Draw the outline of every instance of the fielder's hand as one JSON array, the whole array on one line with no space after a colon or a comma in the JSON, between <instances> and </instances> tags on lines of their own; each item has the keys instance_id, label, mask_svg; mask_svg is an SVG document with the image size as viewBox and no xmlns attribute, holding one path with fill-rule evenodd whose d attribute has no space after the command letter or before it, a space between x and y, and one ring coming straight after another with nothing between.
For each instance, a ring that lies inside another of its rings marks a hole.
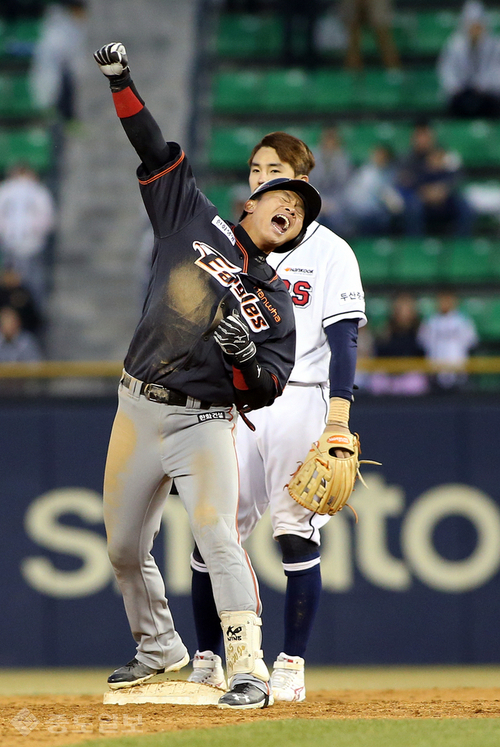
<instances>
[{"instance_id":1,"label":"fielder's hand","mask_svg":"<svg viewBox=\"0 0 500 747\"><path fill-rule=\"evenodd\" d=\"M121 42L107 44L94 53L94 58L102 72L105 76L111 79L122 76L129 72L128 59L125 47Z\"/></svg>"},{"instance_id":2,"label":"fielder's hand","mask_svg":"<svg viewBox=\"0 0 500 747\"><path fill-rule=\"evenodd\" d=\"M253 341L250 340L250 332L248 327L244 320L242 320L237 310L233 310L231 314L226 318L222 320L214 332L214 337L224 353L233 357L237 363L244 364L254 357L256 352L256 347Z\"/></svg>"}]
</instances>

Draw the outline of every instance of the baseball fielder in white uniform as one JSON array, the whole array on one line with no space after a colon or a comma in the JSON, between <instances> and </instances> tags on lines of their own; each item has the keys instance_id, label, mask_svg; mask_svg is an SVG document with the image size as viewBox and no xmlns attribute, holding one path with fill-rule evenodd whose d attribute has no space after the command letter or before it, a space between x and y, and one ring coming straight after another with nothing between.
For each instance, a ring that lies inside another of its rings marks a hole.
<instances>
[{"instance_id":1,"label":"baseball fielder in white uniform","mask_svg":"<svg viewBox=\"0 0 500 747\"><path fill-rule=\"evenodd\" d=\"M317 222L313 222L299 246L284 253L274 253L269 260L287 286L293 302L297 336L295 365L282 397L271 406L252 413L254 432L243 426L238 428L237 445L240 474L239 530L242 540L248 537L266 509L270 507L274 538L279 542L287 581L284 617L284 647L275 662L271 681L275 700L300 701L305 699L304 656L319 601L321 589L320 560L320 529L330 517L315 514L295 502L284 487L328 422L341 424L347 431L355 370L358 325L366 324L364 297L357 260L352 250L344 240ZM191 562L193 573L192 595L198 644L190 680L224 687L221 655L223 648L219 622L213 601L209 576L199 550L195 547ZM251 189L276 177L289 176L306 180L314 165L314 157L305 143L283 131L268 134L255 148L249 160Z\"/></svg>"}]
</instances>

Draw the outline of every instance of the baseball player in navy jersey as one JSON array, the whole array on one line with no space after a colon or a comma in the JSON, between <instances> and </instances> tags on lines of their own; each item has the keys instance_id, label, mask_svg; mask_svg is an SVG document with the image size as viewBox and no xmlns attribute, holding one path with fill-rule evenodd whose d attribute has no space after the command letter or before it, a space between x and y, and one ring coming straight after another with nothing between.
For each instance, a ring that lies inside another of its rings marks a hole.
<instances>
[{"instance_id":1,"label":"baseball player in navy jersey","mask_svg":"<svg viewBox=\"0 0 500 747\"><path fill-rule=\"evenodd\" d=\"M276 658L271 680L274 699L282 701L301 701L305 699L304 657L321 593L320 556L320 529L330 517L314 514L294 501L285 487L300 462L304 460L312 442L332 423L348 433L356 360L358 326L366 323L364 298L357 261L349 244L326 228L313 221L300 244L293 247L280 247L268 259L288 288L293 304L297 333L295 365L283 395L272 406L258 411L251 417L256 430L238 429L237 446L240 474L240 497L238 520L242 540L247 538L269 505L274 537L279 542L287 583L285 599L283 651ZM199 648L195 655L190 680L223 686L222 641L203 554L198 545L192 555L194 613ZM314 157L305 143L283 131L268 134L254 148L249 161L251 191L279 176L306 180L314 165ZM336 455L341 457L349 454L336 449Z\"/></svg>"},{"instance_id":2,"label":"baseball player in navy jersey","mask_svg":"<svg viewBox=\"0 0 500 747\"><path fill-rule=\"evenodd\" d=\"M155 239L150 280L142 314L127 353L119 389L119 404L110 439L104 482L104 513L109 555L123 598L131 630L137 644L136 657L112 673L107 682L114 689L136 685L161 672L177 671L189 661L187 650L175 628L166 598L163 580L150 550L160 527L163 506L174 478L192 530L209 572L224 642L230 689L218 701L221 708L262 708L273 702L268 673L261 650L260 605L257 582L248 558L241 545L237 528L238 474L234 435L238 411L264 407L281 394L293 366L295 343L293 309L286 287L265 259L274 249L299 242L322 205L318 192L304 181L282 178L266 184L249 196L239 225L223 222L213 204L197 189L187 158L178 144L166 141L131 80L125 48L121 43L110 43L97 51L94 57L110 84L117 114L141 161L137 174L143 200L154 230Z\"/></svg>"}]
</instances>

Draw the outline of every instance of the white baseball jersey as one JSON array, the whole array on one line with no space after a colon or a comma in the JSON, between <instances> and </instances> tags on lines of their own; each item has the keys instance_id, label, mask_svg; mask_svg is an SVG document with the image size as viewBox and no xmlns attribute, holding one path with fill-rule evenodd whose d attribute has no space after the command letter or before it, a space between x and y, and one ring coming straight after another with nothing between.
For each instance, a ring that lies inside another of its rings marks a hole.
<instances>
[{"instance_id":1,"label":"white baseball jersey","mask_svg":"<svg viewBox=\"0 0 500 747\"><path fill-rule=\"evenodd\" d=\"M270 253L268 260L288 286L293 302L296 327L296 361L284 393L273 405L251 413L250 418L256 429L254 433L240 422L237 433L237 447L240 472L240 498L238 512L239 531L243 540L247 538L269 504L274 535L295 534L320 544L320 529L330 517L315 514L294 502L285 487L298 464L304 460L312 441L319 437L325 426L329 400L329 373L330 349L324 328L342 319L359 319L362 326L366 323L364 297L357 260L349 245L330 230L315 222L309 226L304 241L296 248L285 254Z\"/></svg>"},{"instance_id":2,"label":"white baseball jersey","mask_svg":"<svg viewBox=\"0 0 500 747\"><path fill-rule=\"evenodd\" d=\"M296 330L296 361L290 377L290 382L310 384L325 383L329 380L330 349L324 328L342 319L360 319L359 326L366 324L364 296L357 259L347 242L316 221L308 227L304 241L296 248L285 254L271 253L268 257L269 264L274 267L289 289L294 306Z\"/></svg>"}]
</instances>

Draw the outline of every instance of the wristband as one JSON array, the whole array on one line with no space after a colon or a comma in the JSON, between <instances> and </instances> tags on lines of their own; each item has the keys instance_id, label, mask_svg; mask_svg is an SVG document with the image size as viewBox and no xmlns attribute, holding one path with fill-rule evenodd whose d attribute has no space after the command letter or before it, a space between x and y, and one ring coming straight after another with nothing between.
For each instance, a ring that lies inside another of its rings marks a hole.
<instances>
[{"instance_id":1,"label":"wristband","mask_svg":"<svg viewBox=\"0 0 500 747\"><path fill-rule=\"evenodd\" d=\"M327 422L328 426L334 424L348 427L351 402L346 399L339 397L332 397L330 400Z\"/></svg>"}]
</instances>

